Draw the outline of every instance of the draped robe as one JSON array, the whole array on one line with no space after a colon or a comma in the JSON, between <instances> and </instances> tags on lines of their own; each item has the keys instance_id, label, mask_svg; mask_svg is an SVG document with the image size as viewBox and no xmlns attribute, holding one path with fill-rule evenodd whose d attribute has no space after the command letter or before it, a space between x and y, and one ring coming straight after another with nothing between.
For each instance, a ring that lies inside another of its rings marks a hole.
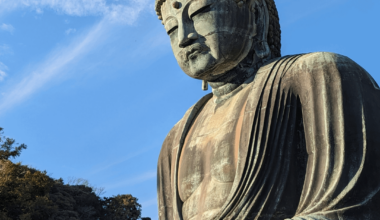
<instances>
[{"instance_id":1,"label":"draped robe","mask_svg":"<svg viewBox=\"0 0 380 220\"><path fill-rule=\"evenodd\" d=\"M371 76L361 67L347 57L331 53L320 52L279 58L260 68L253 80L246 85L251 89L246 102L241 127L236 174L230 194L215 219L286 219L301 220L305 219L348 220L361 219L376 220L380 219L380 197L378 192L380 187L380 89ZM212 94L208 94L190 108L169 133L164 141L158 161L157 185L159 216L160 220L182 220L182 202L178 194L178 169L179 159L186 136L203 105L212 98Z\"/></svg>"}]
</instances>

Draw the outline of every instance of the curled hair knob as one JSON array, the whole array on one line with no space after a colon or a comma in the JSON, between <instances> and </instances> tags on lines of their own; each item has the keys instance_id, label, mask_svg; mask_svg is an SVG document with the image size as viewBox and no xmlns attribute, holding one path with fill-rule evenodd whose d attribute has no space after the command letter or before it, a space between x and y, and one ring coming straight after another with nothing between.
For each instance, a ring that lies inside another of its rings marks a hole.
<instances>
[{"instance_id":1,"label":"curled hair knob","mask_svg":"<svg viewBox=\"0 0 380 220\"><path fill-rule=\"evenodd\" d=\"M176 1L177 2L173 2L172 6L174 7L172 8L179 9L180 7L180 3Z\"/></svg>"}]
</instances>

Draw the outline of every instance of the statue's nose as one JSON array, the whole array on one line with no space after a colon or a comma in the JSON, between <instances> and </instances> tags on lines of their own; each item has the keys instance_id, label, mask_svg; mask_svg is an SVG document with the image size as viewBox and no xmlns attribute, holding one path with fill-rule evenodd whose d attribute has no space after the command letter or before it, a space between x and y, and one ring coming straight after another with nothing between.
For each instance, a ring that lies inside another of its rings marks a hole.
<instances>
[{"instance_id":1,"label":"statue's nose","mask_svg":"<svg viewBox=\"0 0 380 220\"><path fill-rule=\"evenodd\" d=\"M192 42L198 38L198 35L195 33L190 33L185 37L184 37L181 39L179 39L179 47L182 48L183 48L191 44Z\"/></svg>"},{"instance_id":2,"label":"statue's nose","mask_svg":"<svg viewBox=\"0 0 380 220\"><path fill-rule=\"evenodd\" d=\"M179 47L182 48L183 48L189 45L195 40L199 37L198 36L194 31L194 29L185 24L181 25L179 25L178 30L178 39Z\"/></svg>"}]
</instances>

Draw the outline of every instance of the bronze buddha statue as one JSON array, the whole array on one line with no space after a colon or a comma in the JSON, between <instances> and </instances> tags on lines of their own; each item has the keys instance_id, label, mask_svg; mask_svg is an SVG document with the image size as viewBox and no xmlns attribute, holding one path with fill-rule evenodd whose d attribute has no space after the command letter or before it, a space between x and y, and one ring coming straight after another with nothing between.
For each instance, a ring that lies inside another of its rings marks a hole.
<instances>
[{"instance_id":1,"label":"bronze buddha statue","mask_svg":"<svg viewBox=\"0 0 380 220\"><path fill-rule=\"evenodd\" d=\"M337 54L322 52L281 57L281 34L277 10L273 0L156 0L156 11L170 38L172 49L179 65L186 74L193 78L202 80L212 86L212 93L205 96L187 111L184 116L171 130L165 140L159 156L157 182L159 214L160 220L279 219L348 220L361 219L380 220L379 206L380 172L380 88L365 70L347 57Z\"/></svg>"}]
</instances>

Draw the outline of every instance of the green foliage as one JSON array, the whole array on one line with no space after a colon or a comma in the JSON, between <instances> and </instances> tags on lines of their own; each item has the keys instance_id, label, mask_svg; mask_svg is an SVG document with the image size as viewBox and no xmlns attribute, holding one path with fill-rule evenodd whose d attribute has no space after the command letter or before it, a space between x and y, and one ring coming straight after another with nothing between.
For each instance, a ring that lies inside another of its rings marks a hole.
<instances>
[{"instance_id":1,"label":"green foliage","mask_svg":"<svg viewBox=\"0 0 380 220\"><path fill-rule=\"evenodd\" d=\"M49 198L49 192L53 186L54 182L51 178L47 176L45 171L41 172L34 169L23 166L19 163L15 164L8 160L0 160L0 212L12 219L47 219L55 212L57 207L55 205Z\"/></svg>"},{"instance_id":2,"label":"green foliage","mask_svg":"<svg viewBox=\"0 0 380 220\"><path fill-rule=\"evenodd\" d=\"M126 219L131 220L135 220L141 217L141 205L137 202L137 198L136 198L131 195L127 194L128 195L118 195L114 197L104 198L104 207L106 212L106 216L101 219L108 220L122 220Z\"/></svg>"},{"instance_id":3,"label":"green foliage","mask_svg":"<svg viewBox=\"0 0 380 220\"><path fill-rule=\"evenodd\" d=\"M58 180L51 189L50 194L50 199L57 205L58 209L56 213L54 214L52 219L59 220L89 220L98 219L102 216L104 211L102 206L103 202L93 191L90 187L83 185L65 185L62 180Z\"/></svg>"},{"instance_id":4,"label":"green foliage","mask_svg":"<svg viewBox=\"0 0 380 220\"><path fill-rule=\"evenodd\" d=\"M71 178L68 184L64 184L62 179L55 180L49 177L45 171L41 171L16 163L11 162L9 158L14 158L20 155L21 151L26 148L26 145L15 146L15 140L3 136L3 129L0 127L0 219L3 220L100 220L135 220L141 217L141 205L137 203L137 199L131 195L119 195L112 197L107 197L101 198L98 196L104 192L104 188L98 188L91 186L87 180L79 178Z\"/></svg>"},{"instance_id":5,"label":"green foliage","mask_svg":"<svg viewBox=\"0 0 380 220\"><path fill-rule=\"evenodd\" d=\"M19 156L22 150L27 148L28 147L24 144L22 144L18 146L14 146L15 144L15 140L7 137L3 136L3 128L0 127L0 159L7 160L11 157L15 158L15 157Z\"/></svg>"},{"instance_id":6,"label":"green foliage","mask_svg":"<svg viewBox=\"0 0 380 220\"><path fill-rule=\"evenodd\" d=\"M105 193L105 188L103 187L96 187L90 184L88 180L82 178L78 178L70 177L69 176L67 184L70 185L84 185L88 187L92 188L93 192L98 196L99 196Z\"/></svg>"}]
</instances>

